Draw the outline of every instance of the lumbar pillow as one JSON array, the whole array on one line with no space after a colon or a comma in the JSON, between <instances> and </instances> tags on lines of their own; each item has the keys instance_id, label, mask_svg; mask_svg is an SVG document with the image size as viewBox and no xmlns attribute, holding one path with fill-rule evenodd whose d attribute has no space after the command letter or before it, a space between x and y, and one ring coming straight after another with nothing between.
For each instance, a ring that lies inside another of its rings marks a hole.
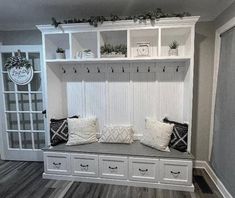
<instances>
[{"instance_id":1,"label":"lumbar pillow","mask_svg":"<svg viewBox=\"0 0 235 198\"><path fill-rule=\"evenodd\" d=\"M133 142L134 137L134 133L131 126L122 126L124 125L116 126L111 125L109 126L105 126L102 131L101 137L99 141L99 142L106 143L127 143L129 144Z\"/></svg>"},{"instance_id":2,"label":"lumbar pillow","mask_svg":"<svg viewBox=\"0 0 235 198\"><path fill-rule=\"evenodd\" d=\"M86 118L72 119L68 119L68 126L69 136L68 141L66 145L74 145L90 143L98 141L97 140L96 135L97 129L96 122L96 118L94 117L90 118Z\"/></svg>"},{"instance_id":3,"label":"lumbar pillow","mask_svg":"<svg viewBox=\"0 0 235 198\"><path fill-rule=\"evenodd\" d=\"M61 119L51 119L50 122L50 138L51 146L55 146L61 143L67 142L68 140L68 127L67 118L63 118ZM70 118L77 118L80 116L74 116Z\"/></svg>"},{"instance_id":4,"label":"lumbar pillow","mask_svg":"<svg viewBox=\"0 0 235 198\"><path fill-rule=\"evenodd\" d=\"M171 136L170 145L169 146L173 148L182 152L186 152L187 150L187 146L188 128L188 124L182 123L177 122L169 120L168 118L164 118L163 121L163 122L167 123L174 124L173 131L172 135Z\"/></svg>"},{"instance_id":5,"label":"lumbar pillow","mask_svg":"<svg viewBox=\"0 0 235 198\"><path fill-rule=\"evenodd\" d=\"M140 142L146 145L162 151L170 151L168 147L168 146L171 136L173 128L174 125L160 122L158 120L150 118L146 118L146 131L144 131L143 136Z\"/></svg>"}]
</instances>

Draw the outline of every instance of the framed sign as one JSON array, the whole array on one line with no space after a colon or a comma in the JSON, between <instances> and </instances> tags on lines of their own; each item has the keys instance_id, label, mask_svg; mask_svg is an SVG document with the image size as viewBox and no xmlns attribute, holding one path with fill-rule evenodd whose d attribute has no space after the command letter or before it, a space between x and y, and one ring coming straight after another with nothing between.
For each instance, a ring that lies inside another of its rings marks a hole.
<instances>
[{"instance_id":1,"label":"framed sign","mask_svg":"<svg viewBox=\"0 0 235 198\"><path fill-rule=\"evenodd\" d=\"M21 56L21 54L20 50L18 50L17 55L8 58L5 64L5 68L7 69L9 78L16 84L19 85L25 85L29 83L32 80L33 76L33 68L29 61L25 58Z\"/></svg>"},{"instance_id":2,"label":"framed sign","mask_svg":"<svg viewBox=\"0 0 235 198\"><path fill-rule=\"evenodd\" d=\"M33 68L31 67L25 68L27 67L12 67L7 70L8 71L8 75L9 77L15 84L20 85L25 85L27 84L32 80L33 76Z\"/></svg>"}]
</instances>

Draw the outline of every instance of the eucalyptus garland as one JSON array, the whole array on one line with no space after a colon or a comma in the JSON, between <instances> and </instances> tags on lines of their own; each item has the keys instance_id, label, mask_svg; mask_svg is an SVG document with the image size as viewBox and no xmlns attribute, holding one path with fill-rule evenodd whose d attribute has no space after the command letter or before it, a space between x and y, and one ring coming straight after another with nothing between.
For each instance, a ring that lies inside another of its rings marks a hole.
<instances>
[{"instance_id":1,"label":"eucalyptus garland","mask_svg":"<svg viewBox=\"0 0 235 198\"><path fill-rule=\"evenodd\" d=\"M123 20L134 20L134 22L138 22L136 21L143 22L149 19L152 23L153 22L160 19L160 18L173 17L179 17L181 18L187 16L191 16L191 14L187 12L177 13L164 13L161 8L157 8L157 9L153 11L149 11L144 13L132 16L120 16L111 14L109 17L101 16L92 16L88 18L84 19L85 18L80 19L80 18L67 19L62 21L57 21L53 16L52 19L52 25L56 27L58 27L60 23L61 24L82 23L88 23L93 26L96 27L99 25L97 24L101 24L105 21L114 21L112 22Z\"/></svg>"},{"instance_id":2,"label":"eucalyptus garland","mask_svg":"<svg viewBox=\"0 0 235 198\"><path fill-rule=\"evenodd\" d=\"M13 67L20 68L22 67L29 68L31 67L31 65L27 59L18 55L17 56L13 56L8 58L6 61L5 65L3 66L5 66L7 70L13 68Z\"/></svg>"}]
</instances>

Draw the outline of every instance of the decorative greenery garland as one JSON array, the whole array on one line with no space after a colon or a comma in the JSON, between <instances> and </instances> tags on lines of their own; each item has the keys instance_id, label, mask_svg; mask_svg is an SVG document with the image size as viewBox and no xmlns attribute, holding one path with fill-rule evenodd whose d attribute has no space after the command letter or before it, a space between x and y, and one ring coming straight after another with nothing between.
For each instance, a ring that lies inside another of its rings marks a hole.
<instances>
[{"instance_id":1,"label":"decorative greenery garland","mask_svg":"<svg viewBox=\"0 0 235 198\"><path fill-rule=\"evenodd\" d=\"M58 21L53 17L52 20L52 25L56 27L60 24L80 23L88 23L93 26L96 27L97 27L99 23L101 24L105 21L111 21L130 20L134 20L134 22L138 22L136 21L142 22L148 20L149 20L152 22L161 18L172 17L179 17L181 18L187 16L191 16L191 14L187 12L179 13L165 13L159 8L158 8L154 11L149 11L142 14L131 16L119 16L111 14L110 17L98 16L92 16L88 18L84 19L85 18L79 19L80 18L68 19L62 21L64 22Z\"/></svg>"},{"instance_id":2,"label":"decorative greenery garland","mask_svg":"<svg viewBox=\"0 0 235 198\"><path fill-rule=\"evenodd\" d=\"M7 70L12 68L14 67L19 68L23 67L27 68L27 69L31 67L31 65L27 59L23 57L22 57L18 54L17 56L13 56L8 58L6 61L5 65L3 66L5 66Z\"/></svg>"}]
</instances>

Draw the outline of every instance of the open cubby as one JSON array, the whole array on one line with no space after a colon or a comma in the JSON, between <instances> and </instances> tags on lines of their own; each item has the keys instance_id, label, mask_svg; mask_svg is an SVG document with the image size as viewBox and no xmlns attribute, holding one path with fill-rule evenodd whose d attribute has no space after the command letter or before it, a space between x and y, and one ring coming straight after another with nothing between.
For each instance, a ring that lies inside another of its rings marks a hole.
<instances>
[{"instance_id":1,"label":"open cubby","mask_svg":"<svg viewBox=\"0 0 235 198\"><path fill-rule=\"evenodd\" d=\"M158 33L158 29L142 29L140 30L130 30L130 56L133 57L140 57L138 58L145 57L157 57L158 55ZM143 52L141 51L143 47L144 48L145 48Z\"/></svg>"},{"instance_id":2,"label":"open cubby","mask_svg":"<svg viewBox=\"0 0 235 198\"><path fill-rule=\"evenodd\" d=\"M97 32L81 32L79 33L72 33L72 58L77 58L77 53L82 52L84 50L90 49L93 54L94 54L94 58L97 58Z\"/></svg>"},{"instance_id":3,"label":"open cubby","mask_svg":"<svg viewBox=\"0 0 235 198\"><path fill-rule=\"evenodd\" d=\"M106 44L109 44L113 46L124 45L128 46L127 45L127 32L125 29L124 31L120 30L121 31L101 31L100 34L100 48ZM103 56L100 50L100 57L103 58ZM120 57L125 57L124 55Z\"/></svg>"},{"instance_id":4,"label":"open cubby","mask_svg":"<svg viewBox=\"0 0 235 198\"><path fill-rule=\"evenodd\" d=\"M45 35L45 47L46 59L56 59L56 52L57 48L61 48L65 50L65 57L66 59L70 59L70 51L69 38L69 34L59 33L61 34L49 34Z\"/></svg>"},{"instance_id":5,"label":"open cubby","mask_svg":"<svg viewBox=\"0 0 235 198\"><path fill-rule=\"evenodd\" d=\"M175 41L179 44L178 51L178 56L181 57L188 56L192 55L190 54L192 50L191 49L191 28L185 27L176 27L174 28L162 28L161 31L161 56L165 56L163 57L169 56L168 51L169 53L169 45L174 41Z\"/></svg>"}]
</instances>

